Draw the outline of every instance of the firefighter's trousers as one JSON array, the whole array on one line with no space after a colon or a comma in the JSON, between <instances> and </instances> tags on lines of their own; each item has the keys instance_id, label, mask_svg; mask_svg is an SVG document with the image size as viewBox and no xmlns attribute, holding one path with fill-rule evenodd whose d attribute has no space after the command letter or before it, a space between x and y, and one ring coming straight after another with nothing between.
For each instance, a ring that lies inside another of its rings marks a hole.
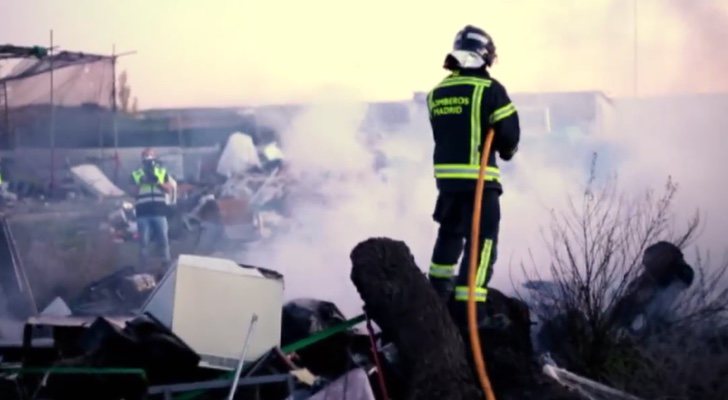
<instances>
[{"instance_id":1,"label":"firefighter's trousers","mask_svg":"<svg viewBox=\"0 0 728 400\"><path fill-rule=\"evenodd\" d=\"M463 192L440 192L437 201L433 215L433 219L440 224L434 247L428 276L436 290L445 300L449 300L454 288L454 299L456 303L467 301L468 291L468 275L474 195L473 191ZM486 188L483 193L483 199L481 207L480 234L478 241L478 253L475 296L477 302L485 302L487 298L487 285L491 278L493 266L497 253L497 243L500 218L500 206L499 201L500 191ZM454 283L452 278L461 255L460 267Z\"/></svg>"}]
</instances>

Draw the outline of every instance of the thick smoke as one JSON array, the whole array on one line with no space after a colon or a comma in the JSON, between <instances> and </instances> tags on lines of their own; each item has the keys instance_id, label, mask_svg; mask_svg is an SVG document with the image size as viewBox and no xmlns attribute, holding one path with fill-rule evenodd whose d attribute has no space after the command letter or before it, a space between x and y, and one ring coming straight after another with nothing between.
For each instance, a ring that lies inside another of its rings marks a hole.
<instances>
[{"instance_id":1,"label":"thick smoke","mask_svg":"<svg viewBox=\"0 0 728 400\"><path fill-rule=\"evenodd\" d=\"M723 183L725 179L721 175L720 160L725 157L728 147L725 142L725 133L728 129L728 116L725 112L728 106L728 95L694 95L645 99L639 101L625 100L617 103L616 111L619 118L617 128L606 137L618 147L624 158L618 166L624 188L633 191L644 190L646 186L659 187L669 175L679 184L679 190L675 204L678 218L685 219L699 209L704 225L704 230L697 244L704 250L710 250L717 259L721 257L726 249L725 238L728 234L728 217L725 206L728 202L728 190Z\"/></svg>"},{"instance_id":2,"label":"thick smoke","mask_svg":"<svg viewBox=\"0 0 728 400\"><path fill-rule=\"evenodd\" d=\"M423 271L427 268L437 226L431 219L436 193L431 171L431 131L425 114L412 112L410 125L385 134L375 147L360 129L367 106L345 93L313 103L296 118L282 134L282 146L299 180L293 207L293 228L266 247L243 256L247 262L277 269L286 275L286 297L312 296L334 301L349 315L358 312L359 299L349 279L349 252L356 243L372 236L389 236L407 241ZM564 210L568 196L580 196L587 178L592 153L599 152L598 172L602 175L618 173L622 190L638 195L648 188L659 189L670 174L680 185L677 213L678 221L686 220L698 207L706 218L706 229L698 244L715 252L723 251L723 239L728 232L728 221L723 210L728 198L728 192L719 183L720 175L714 164L726 149L722 139L728 120L723 111L728 105L726 98L697 97L620 100L605 104L605 118L611 115L611 122L592 134L561 132L538 134L524 127L519 154L509 163L501 162L505 191L502 197L502 217L498 260L492 286L508 291L523 279L519 265L533 254L538 268L547 269L549 261L540 230L548 225L550 210ZM389 164L383 170L375 171L375 149L385 154Z\"/></svg>"},{"instance_id":3,"label":"thick smoke","mask_svg":"<svg viewBox=\"0 0 728 400\"><path fill-rule=\"evenodd\" d=\"M349 252L357 242L373 236L388 236L407 241L422 271L427 270L437 227L431 216L436 197L435 183L432 174L432 135L423 105L411 104L409 125L399 127L393 132L364 132L361 128L367 112L366 105L345 91L313 102L293 120L281 134L282 147L298 180L293 200L293 228L280 236L269 246L257 248L241 256L245 262L273 268L285 274L287 298L313 296L334 301L348 314L356 313L360 304L355 290L349 279ZM509 291L511 287L510 260L517 261L530 248L543 259L547 253L540 246L539 227L546 222L549 211L564 200L564 194L578 190L589 164L589 153L599 144L597 139L565 135L558 143L525 131L520 153L512 163L501 162L505 177L500 255L492 285ZM376 151L383 153L387 161L383 169L375 170ZM559 157L567 148L572 153L569 160ZM584 168L575 167L575 158Z\"/></svg>"},{"instance_id":4,"label":"thick smoke","mask_svg":"<svg viewBox=\"0 0 728 400\"><path fill-rule=\"evenodd\" d=\"M367 105L348 92L342 91L314 101L296 117L288 130L281 133L281 144L297 180L292 209L294 216L291 231L277 238L272 245L244 255L245 261L279 270L286 275L286 298L312 296L335 301L344 312L350 314L358 312L360 302L349 277L350 268L349 253L358 242L373 236L388 236L404 240L408 243L422 268L426 268L435 227L430 218L435 195L429 162L431 148L429 131L413 126L379 141L372 141L372 132L366 133L360 129L367 112ZM388 157L389 166L375 172L375 146Z\"/></svg>"},{"instance_id":5,"label":"thick smoke","mask_svg":"<svg viewBox=\"0 0 728 400\"><path fill-rule=\"evenodd\" d=\"M726 90L728 86L728 52L725 48L725 44L728 39L728 10L721 0L704 1L669 0L665 2L679 21L683 29L682 48L676 52L676 62L678 59L681 67L681 79L686 81L693 85L693 91L708 92L714 92L718 90Z\"/></svg>"},{"instance_id":6,"label":"thick smoke","mask_svg":"<svg viewBox=\"0 0 728 400\"><path fill-rule=\"evenodd\" d=\"M728 129L728 95L684 95L688 93L724 91L728 87L724 72L728 66L727 52L722 50L728 28L723 10L714 2L673 2L639 4L639 92L643 94L673 93L669 96L636 99L614 98L604 104L604 129L588 133L564 130L543 134L524 127L519 154L509 163L501 163L505 192L502 198L502 214L498 260L491 286L508 291L522 280L519 264L532 256L545 275L550 261L540 231L548 226L550 210L564 210L569 196L577 198L582 194L593 152L599 152L597 172L602 175L617 173L621 190L639 197L646 189L660 189L669 175L679 184L676 212L678 226L700 208L705 226L697 244L719 258L726 249L724 238L728 235L727 192L719 163L728 150L723 137ZM358 312L359 299L349 279L349 251L359 240L381 235L406 240L422 269L426 271L437 226L430 218L436 195L431 169L431 133L425 114L414 114L410 125L384 135L385 139L376 147L391 160L388 169L375 173L371 144L359 129L367 108L348 92L337 97L316 101L283 131L283 148L302 181L303 194L294 202L294 228L271 245L246 255L247 261L281 270L286 275L287 297L310 296L333 300L348 314ZM570 54L555 72L551 64L536 67L567 87L570 75L582 78L594 72L586 67L599 54L606 55L623 79L603 79L593 86L607 93L631 94L632 32L631 5L610 3L603 15L589 14L591 19L567 25L544 19L549 29L541 29L545 42L560 43L559 54ZM666 45L654 31L654 20L663 20L682 33L681 47L668 49L675 59L664 59ZM520 87L517 78L495 68L494 73L508 87ZM694 261L692 249L687 250L688 261ZM500 41L513 46L519 43Z\"/></svg>"}]
</instances>

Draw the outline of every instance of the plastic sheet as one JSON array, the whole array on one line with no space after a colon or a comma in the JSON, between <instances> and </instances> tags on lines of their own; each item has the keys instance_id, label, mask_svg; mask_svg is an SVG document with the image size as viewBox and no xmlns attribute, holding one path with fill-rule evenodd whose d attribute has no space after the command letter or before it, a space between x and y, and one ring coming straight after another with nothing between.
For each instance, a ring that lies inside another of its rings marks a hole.
<instances>
[{"instance_id":1,"label":"plastic sheet","mask_svg":"<svg viewBox=\"0 0 728 400\"><path fill-rule=\"evenodd\" d=\"M320 390L310 397L302 396L298 396L288 397L287 400L297 400L305 398L309 400L343 399L350 400L376 400L366 373L363 369L357 368L345 374Z\"/></svg>"},{"instance_id":2,"label":"plastic sheet","mask_svg":"<svg viewBox=\"0 0 728 400\"><path fill-rule=\"evenodd\" d=\"M283 311L283 330L282 345L284 346L346 321L345 317L334 303L326 301L309 298L301 298L292 300L285 304Z\"/></svg>"},{"instance_id":3,"label":"plastic sheet","mask_svg":"<svg viewBox=\"0 0 728 400\"><path fill-rule=\"evenodd\" d=\"M217 171L218 174L228 177L246 172L249 168L256 167L260 167L261 163L255 146L251 137L240 132L236 132L231 134L223 151L218 162Z\"/></svg>"},{"instance_id":4,"label":"plastic sheet","mask_svg":"<svg viewBox=\"0 0 728 400\"><path fill-rule=\"evenodd\" d=\"M98 196L105 197L120 197L125 196L125 192L112 183L98 167L92 164L84 164L71 167L71 172L78 181L88 190Z\"/></svg>"}]
</instances>

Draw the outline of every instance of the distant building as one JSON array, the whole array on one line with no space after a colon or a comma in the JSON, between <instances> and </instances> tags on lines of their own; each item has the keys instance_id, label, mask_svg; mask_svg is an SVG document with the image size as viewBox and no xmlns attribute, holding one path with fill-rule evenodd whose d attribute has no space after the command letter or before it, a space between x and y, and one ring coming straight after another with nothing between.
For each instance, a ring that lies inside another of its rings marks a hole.
<instances>
[{"instance_id":1,"label":"distant building","mask_svg":"<svg viewBox=\"0 0 728 400\"><path fill-rule=\"evenodd\" d=\"M253 135L256 140L269 141L269 133L289 128L298 113L306 109L304 104L238 108L197 108L144 110L133 114L118 113L116 119L119 147L152 146L179 146L186 147L209 146L224 142L230 133L240 131ZM587 135L605 131L609 125L612 103L602 92L585 92L535 93L513 93L512 98L518 109L523 131L532 134L575 132ZM111 147L114 141L111 113L92 105L84 105L77 107L56 107L55 121L56 147ZM397 133L403 129L412 129L412 122L427 124L426 93L417 91L410 100L375 102L369 104L360 129L366 132L377 132L381 134ZM18 147L48 147L48 128L50 123L48 106L38 105L15 111L12 128Z\"/></svg>"},{"instance_id":2,"label":"distant building","mask_svg":"<svg viewBox=\"0 0 728 400\"><path fill-rule=\"evenodd\" d=\"M515 93L511 95L513 101L517 106L523 130L534 133L550 133L575 129L585 134L591 134L602 133L611 126L612 118L613 102L601 92L595 91L585 91L583 92Z\"/></svg>"}]
</instances>

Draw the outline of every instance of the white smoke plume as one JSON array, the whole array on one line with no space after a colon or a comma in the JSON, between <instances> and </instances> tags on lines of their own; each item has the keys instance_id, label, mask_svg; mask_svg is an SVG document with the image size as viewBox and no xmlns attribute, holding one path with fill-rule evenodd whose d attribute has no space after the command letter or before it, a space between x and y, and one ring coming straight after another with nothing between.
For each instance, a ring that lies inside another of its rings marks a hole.
<instances>
[{"instance_id":1,"label":"white smoke plume","mask_svg":"<svg viewBox=\"0 0 728 400\"><path fill-rule=\"evenodd\" d=\"M281 134L281 145L298 181L292 208L294 225L290 231L277 238L270 247L258 248L243 256L246 262L272 268L285 274L286 298L310 296L334 301L347 314L358 313L360 306L359 298L349 278L350 268L349 253L358 242L373 236L386 236L407 241L422 268L428 267L429 251L436 228L429 217L434 204L435 192L431 169L427 164L431 155L430 132L424 129L401 132L379 143L381 149L390 159L392 167L378 173L374 171L375 159L370 139L360 129L367 111L367 104L348 91L335 91L311 102Z\"/></svg>"},{"instance_id":2,"label":"white smoke plume","mask_svg":"<svg viewBox=\"0 0 728 400\"><path fill-rule=\"evenodd\" d=\"M498 259L491 285L508 292L512 286L511 274L517 285L523 278L518 265L532 254L544 274L550 262L539 231L548 225L550 210L563 210L569 195L577 197L582 193L593 152L599 152L598 174L618 173L621 190L638 195L649 188L660 189L669 175L680 185L675 207L678 224L700 209L705 225L697 244L719 258L726 249L725 238L728 234L727 192L719 163L728 151L724 137L728 131L727 94L632 99L616 98L607 108L613 122L602 131L589 134L562 131L543 135L524 128L519 152L511 163L500 162L505 191L501 199L502 213ZM293 168L303 176L304 188L312 194L296 200L294 210L295 228L270 246L246 255L246 261L281 270L286 276L287 297L310 296L334 300L348 315L358 312L359 298L349 279L349 252L356 243L371 236L388 236L407 241L423 271L427 268L437 228L431 216L437 194L431 172L431 134L426 115L416 115L410 125L388 135L378 148L394 161L384 175L373 172L374 158L359 128L367 107L353 94L339 91L338 95L316 101L283 132L282 144ZM640 93L704 93L725 91L724 72L728 53L723 50L728 24L724 24L725 12L713 2L671 2L639 4L642 18L681 24L684 37L680 47L669 49L676 59L660 62L651 55L664 53L664 46L653 33L651 22L638 25L641 37L651 41L640 44ZM574 54L562 59L557 72L552 64L543 65L544 74L562 83L573 73L580 78L592 73L581 49L595 49L610 56L609 62L622 71L621 78L631 77L632 53L630 47L610 48L616 37L628 44L632 31L623 27L632 24L631 6L612 3L601 16L571 26L544 18L543 40L559 46L559 54ZM607 93L630 93L631 82L620 79L603 79L595 86ZM496 66L494 73L508 87L519 87L519 82ZM519 43L500 41L513 47ZM694 253L686 253L689 263Z\"/></svg>"},{"instance_id":3,"label":"white smoke plume","mask_svg":"<svg viewBox=\"0 0 728 400\"><path fill-rule=\"evenodd\" d=\"M294 229L275 240L272 245L244 255L245 262L280 270L286 277L286 298L309 296L333 301L350 316L360 311L359 297L349 279L350 266L349 253L358 242L372 236L387 236L403 240L410 246L421 269L426 272L437 227L431 216L436 196L431 160L432 138L426 115L413 113L410 125L385 135L377 147L390 161L387 170L375 173L372 149L360 127L366 112L366 105L350 94L343 92L337 96L315 101L282 132L282 147L300 181L293 207ZM617 100L610 107L614 120L606 130L589 135L558 132L542 135L523 129L519 154L509 163L501 162L505 191L501 198L502 214L498 260L491 285L507 292L512 288L512 278L518 283L523 279L519 266L533 251L538 267L548 268L548 254L539 231L548 224L550 210L564 210L568 195L578 196L582 193L593 152L601 152L597 171L602 174L618 173L623 190L638 194L649 188L659 189L669 174L680 184L677 218L685 219L700 207L708 225L698 244L718 252L722 251L728 228L724 206L728 201L728 192L718 182L719 173L713 165L726 149L722 139L728 120L722 111L728 106L728 98L697 97L680 99L666 98L651 100Z\"/></svg>"}]
</instances>

